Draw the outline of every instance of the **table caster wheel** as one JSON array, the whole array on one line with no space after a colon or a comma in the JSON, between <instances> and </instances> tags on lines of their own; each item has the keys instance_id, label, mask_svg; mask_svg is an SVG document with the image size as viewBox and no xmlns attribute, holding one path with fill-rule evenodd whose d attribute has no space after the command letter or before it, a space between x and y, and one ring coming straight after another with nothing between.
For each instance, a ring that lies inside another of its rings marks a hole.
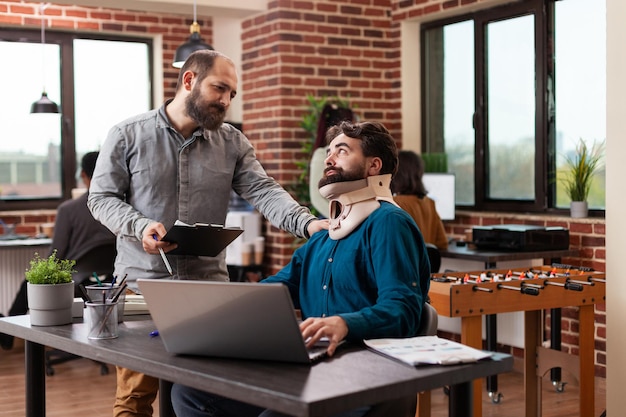
<instances>
[{"instance_id":1,"label":"table caster wheel","mask_svg":"<svg viewBox=\"0 0 626 417\"><path fill-rule=\"evenodd\" d=\"M492 403L497 404L499 404L500 403L503 396L501 393L497 392L489 392L488 394L491 399Z\"/></svg>"},{"instance_id":2,"label":"table caster wheel","mask_svg":"<svg viewBox=\"0 0 626 417\"><path fill-rule=\"evenodd\" d=\"M556 392L560 393L564 392L565 388L566 382L558 381L552 381L552 383L555 388Z\"/></svg>"}]
</instances>

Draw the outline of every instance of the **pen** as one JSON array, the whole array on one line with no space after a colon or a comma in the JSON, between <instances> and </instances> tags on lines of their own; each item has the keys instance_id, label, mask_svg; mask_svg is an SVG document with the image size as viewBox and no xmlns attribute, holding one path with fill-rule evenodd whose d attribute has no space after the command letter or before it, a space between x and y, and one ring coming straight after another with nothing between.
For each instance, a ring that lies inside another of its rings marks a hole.
<instances>
[{"instance_id":1,"label":"pen","mask_svg":"<svg viewBox=\"0 0 626 417\"><path fill-rule=\"evenodd\" d=\"M98 286L102 286L102 283L100 279L99 278L98 274L96 272L92 272L92 276L94 277L96 281Z\"/></svg>"},{"instance_id":2,"label":"pen","mask_svg":"<svg viewBox=\"0 0 626 417\"><path fill-rule=\"evenodd\" d=\"M173 275L172 269L166 256L162 248L159 247L158 249L161 256L168 271L170 275ZM153 237L155 241L158 241L158 238L156 234L153 234Z\"/></svg>"}]
</instances>

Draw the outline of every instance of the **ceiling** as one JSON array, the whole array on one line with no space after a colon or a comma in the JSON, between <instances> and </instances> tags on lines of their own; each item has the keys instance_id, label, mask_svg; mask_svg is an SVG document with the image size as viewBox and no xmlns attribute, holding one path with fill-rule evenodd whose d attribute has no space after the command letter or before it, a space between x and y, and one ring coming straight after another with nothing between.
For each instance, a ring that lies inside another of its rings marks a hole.
<instances>
[{"instance_id":1,"label":"ceiling","mask_svg":"<svg viewBox=\"0 0 626 417\"><path fill-rule=\"evenodd\" d=\"M120 9L172 13L193 15L193 0L54 0L55 4L77 5L81 6L100 7L107 7ZM238 0L234 1L216 0L197 0L197 14L200 16L206 16L238 18L243 18L267 10L267 0Z\"/></svg>"}]
</instances>

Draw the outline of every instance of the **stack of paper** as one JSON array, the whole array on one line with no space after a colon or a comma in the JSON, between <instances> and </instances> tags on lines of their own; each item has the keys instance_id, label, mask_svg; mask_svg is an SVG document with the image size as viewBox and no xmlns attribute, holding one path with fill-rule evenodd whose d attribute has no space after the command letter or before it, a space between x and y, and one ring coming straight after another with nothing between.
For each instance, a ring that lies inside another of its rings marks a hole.
<instances>
[{"instance_id":1,"label":"stack of paper","mask_svg":"<svg viewBox=\"0 0 626 417\"><path fill-rule=\"evenodd\" d=\"M124 315L138 315L149 314L149 310L145 301L143 295L133 294L127 294L126 297L124 307Z\"/></svg>"},{"instance_id":2,"label":"stack of paper","mask_svg":"<svg viewBox=\"0 0 626 417\"><path fill-rule=\"evenodd\" d=\"M433 336L422 336L410 338L396 338L374 339L364 340L366 346L377 352L414 366L430 364L446 365L471 362L475 362L492 356L493 352L483 351L449 340Z\"/></svg>"}]
</instances>

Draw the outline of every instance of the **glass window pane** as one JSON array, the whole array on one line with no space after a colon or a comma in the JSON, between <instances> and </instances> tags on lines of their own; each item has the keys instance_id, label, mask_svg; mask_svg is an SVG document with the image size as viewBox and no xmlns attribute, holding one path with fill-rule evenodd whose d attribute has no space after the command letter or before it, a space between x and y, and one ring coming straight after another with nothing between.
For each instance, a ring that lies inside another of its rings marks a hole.
<instances>
[{"instance_id":1,"label":"glass window pane","mask_svg":"<svg viewBox=\"0 0 626 417\"><path fill-rule=\"evenodd\" d=\"M448 156L448 171L455 174L456 201L458 205L473 205L475 200L475 134L472 121L475 107L474 65L474 24L471 20L446 26L444 30L445 47L444 70L444 96L445 108L444 123L445 151Z\"/></svg>"},{"instance_id":2,"label":"glass window pane","mask_svg":"<svg viewBox=\"0 0 626 417\"><path fill-rule=\"evenodd\" d=\"M149 49L147 44L143 43L120 41L78 39L74 41L76 152L79 160L84 153L100 149L110 128L115 124L129 117L151 109L151 83L149 61Z\"/></svg>"},{"instance_id":3,"label":"glass window pane","mask_svg":"<svg viewBox=\"0 0 626 417\"><path fill-rule=\"evenodd\" d=\"M535 68L534 33L534 16L524 16L487 24L487 35L487 124L487 198L494 199L535 200Z\"/></svg>"},{"instance_id":4,"label":"glass window pane","mask_svg":"<svg viewBox=\"0 0 626 417\"><path fill-rule=\"evenodd\" d=\"M564 174L563 167L566 156L572 157L577 143L582 138L590 149L595 142L599 143L606 139L606 39L605 0L568 0L555 3L555 71L557 174L557 207L569 207L569 198L565 192L561 179ZM605 209L605 172L603 164L602 168L594 178L588 200L589 208Z\"/></svg>"},{"instance_id":5,"label":"glass window pane","mask_svg":"<svg viewBox=\"0 0 626 417\"><path fill-rule=\"evenodd\" d=\"M448 172L455 174L456 205L474 205L475 137L472 121L474 110L475 93L474 80L474 22L464 21L425 31L426 89L425 107L427 116L425 121L426 131L426 152L432 153L445 152L447 156Z\"/></svg>"},{"instance_id":6,"label":"glass window pane","mask_svg":"<svg viewBox=\"0 0 626 417\"><path fill-rule=\"evenodd\" d=\"M61 102L60 67L60 45L19 42L0 42L0 57L4 57L3 62L19 62L19 65L0 65L0 90L7 99L0 101L0 124L3 128L0 132L0 199L24 199L38 197L61 197L61 162L59 157L61 140L61 119L59 114L30 114L31 104L41 98L42 91L46 91L49 98L60 106Z\"/></svg>"}]
</instances>

